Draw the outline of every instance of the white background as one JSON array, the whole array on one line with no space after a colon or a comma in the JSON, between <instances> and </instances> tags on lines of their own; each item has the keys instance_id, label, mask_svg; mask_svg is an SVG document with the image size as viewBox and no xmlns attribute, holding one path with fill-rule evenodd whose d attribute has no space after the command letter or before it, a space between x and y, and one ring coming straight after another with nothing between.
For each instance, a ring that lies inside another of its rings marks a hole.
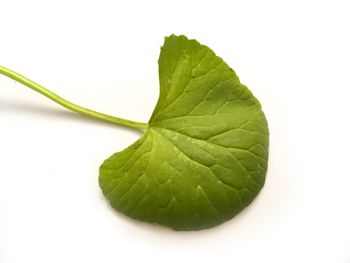
<instances>
[{"instance_id":1,"label":"white background","mask_svg":"<svg viewBox=\"0 0 350 263\"><path fill-rule=\"evenodd\" d=\"M75 103L103 112L137 121L147 122L158 97L158 83L157 60L164 36L171 34L184 34L209 46L230 65L261 102L269 122L271 137L269 168L265 187L253 204L237 217L218 227L196 232L176 232L167 228L134 221L113 211L102 195L98 185L98 168L104 159L128 146L141 135L136 131L84 118L69 112L29 89L5 77L0 76L0 263L36 262L301 262L350 262L350 204L349 134L350 42L349 33L350 19L348 1L161 1L92 1L84 0L37 1L0 0L0 64L20 72Z\"/></svg>"}]
</instances>

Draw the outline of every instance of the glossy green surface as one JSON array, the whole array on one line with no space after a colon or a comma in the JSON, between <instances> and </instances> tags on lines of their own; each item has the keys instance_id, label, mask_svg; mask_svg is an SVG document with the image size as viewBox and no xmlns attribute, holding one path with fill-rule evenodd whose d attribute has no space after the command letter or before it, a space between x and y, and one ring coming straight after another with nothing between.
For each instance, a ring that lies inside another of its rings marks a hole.
<instances>
[{"instance_id":1,"label":"glossy green surface","mask_svg":"<svg viewBox=\"0 0 350 263\"><path fill-rule=\"evenodd\" d=\"M149 127L141 138L125 150L113 155L103 163L100 169L99 183L104 194L115 209L133 218L165 225L177 230L196 230L211 227L220 224L236 215L254 199L264 184L267 167L268 151L268 128L266 119L259 103L246 86L242 85L234 71L209 48L185 37L172 35L166 38L159 59L160 96L149 123Z\"/></svg>"}]
</instances>

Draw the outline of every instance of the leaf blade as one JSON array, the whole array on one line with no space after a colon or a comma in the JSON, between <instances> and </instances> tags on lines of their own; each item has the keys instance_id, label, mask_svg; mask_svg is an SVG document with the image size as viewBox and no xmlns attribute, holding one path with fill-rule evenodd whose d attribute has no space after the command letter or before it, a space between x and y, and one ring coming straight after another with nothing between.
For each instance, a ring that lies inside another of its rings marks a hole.
<instances>
[{"instance_id":1,"label":"leaf blade","mask_svg":"<svg viewBox=\"0 0 350 263\"><path fill-rule=\"evenodd\" d=\"M159 65L160 96L149 122L149 128L143 137L128 148L106 160L100 168L100 187L115 209L132 217L149 222L154 222L168 226L178 230L190 230L208 228L224 222L238 213L252 201L264 184L267 167L268 151L268 128L266 119L259 103L246 86L242 85L234 71L210 49L194 40L189 40L184 36L171 35L165 41L160 54ZM110 188L115 188L113 195L109 194ZM119 168L124 161L126 168ZM102 183L108 181L109 185Z\"/></svg>"}]
</instances>

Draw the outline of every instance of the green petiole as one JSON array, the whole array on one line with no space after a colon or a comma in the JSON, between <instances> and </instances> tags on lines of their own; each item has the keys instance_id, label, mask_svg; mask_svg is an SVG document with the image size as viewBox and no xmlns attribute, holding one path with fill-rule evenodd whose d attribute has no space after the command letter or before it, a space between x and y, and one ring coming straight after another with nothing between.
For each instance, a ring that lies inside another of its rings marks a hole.
<instances>
[{"instance_id":1,"label":"green petiole","mask_svg":"<svg viewBox=\"0 0 350 263\"><path fill-rule=\"evenodd\" d=\"M116 117L95 111L82 107L70 102L51 91L16 72L0 65L0 73L24 85L45 96L60 105L70 110L83 115L94 118L113 123L134 128L144 130L148 128L148 123L142 123L128 120Z\"/></svg>"}]
</instances>

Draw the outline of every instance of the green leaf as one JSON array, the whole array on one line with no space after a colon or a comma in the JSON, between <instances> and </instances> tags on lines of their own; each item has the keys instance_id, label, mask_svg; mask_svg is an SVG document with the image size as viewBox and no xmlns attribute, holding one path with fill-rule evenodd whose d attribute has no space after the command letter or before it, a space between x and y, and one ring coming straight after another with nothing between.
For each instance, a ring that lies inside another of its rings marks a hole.
<instances>
[{"instance_id":1,"label":"green leaf","mask_svg":"<svg viewBox=\"0 0 350 263\"><path fill-rule=\"evenodd\" d=\"M115 209L133 218L149 222L153 222L168 226L177 230L193 230L207 228L220 224L236 215L254 199L264 184L268 157L268 129L266 120L259 103L246 86L242 85L234 71L209 48L193 40L189 40L184 36L171 35L165 39L159 60L160 96L146 132L140 139L123 151L113 155L103 163L100 169L99 183L105 196Z\"/></svg>"}]
</instances>

